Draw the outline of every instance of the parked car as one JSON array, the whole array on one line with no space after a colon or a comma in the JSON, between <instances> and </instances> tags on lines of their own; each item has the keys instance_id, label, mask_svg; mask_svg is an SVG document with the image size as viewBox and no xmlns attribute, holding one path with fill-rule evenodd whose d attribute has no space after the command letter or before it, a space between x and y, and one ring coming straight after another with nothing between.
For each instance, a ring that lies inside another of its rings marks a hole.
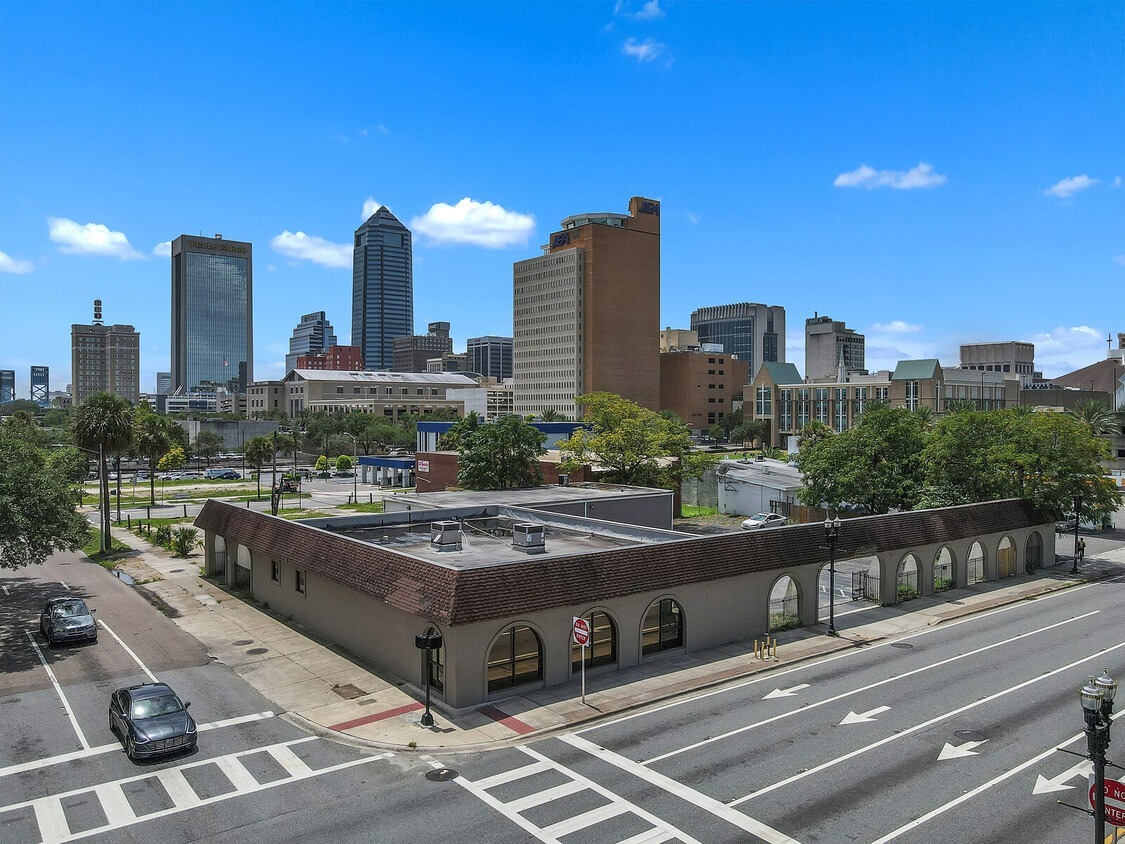
<instances>
[{"instance_id":1,"label":"parked car","mask_svg":"<svg viewBox=\"0 0 1125 844\"><path fill-rule=\"evenodd\" d=\"M150 472L146 470L142 470L135 473L134 480L138 482L142 481L146 481L150 479Z\"/></svg>"},{"instance_id":2,"label":"parked car","mask_svg":"<svg viewBox=\"0 0 1125 844\"><path fill-rule=\"evenodd\" d=\"M40 631L50 647L63 642L80 642L89 641L96 642L98 637L97 627L91 611L80 597L56 597L48 600L41 611L40 622Z\"/></svg>"},{"instance_id":3,"label":"parked car","mask_svg":"<svg viewBox=\"0 0 1125 844\"><path fill-rule=\"evenodd\" d=\"M300 490L300 486L299 481L291 478L283 478L279 483L281 492L286 493L298 493Z\"/></svg>"},{"instance_id":4,"label":"parked car","mask_svg":"<svg viewBox=\"0 0 1125 844\"><path fill-rule=\"evenodd\" d=\"M1057 533L1064 533L1074 531L1078 523L1075 514L1066 514L1063 519L1055 523L1055 529Z\"/></svg>"},{"instance_id":5,"label":"parked car","mask_svg":"<svg viewBox=\"0 0 1125 844\"><path fill-rule=\"evenodd\" d=\"M207 479L224 479L233 480L241 478L241 474L236 470L229 468L213 468L205 471L204 476Z\"/></svg>"},{"instance_id":6,"label":"parked car","mask_svg":"<svg viewBox=\"0 0 1125 844\"><path fill-rule=\"evenodd\" d=\"M170 686L163 683L147 683L117 690L111 694L109 709L110 729L123 743L126 754L130 759L145 758L160 755L194 750L197 745L197 725L189 713L190 702L182 702Z\"/></svg>"},{"instance_id":7,"label":"parked car","mask_svg":"<svg viewBox=\"0 0 1125 844\"><path fill-rule=\"evenodd\" d=\"M182 471L170 473L166 478L168 480L188 480L203 479L203 473L193 470L188 470L186 471Z\"/></svg>"},{"instance_id":8,"label":"parked car","mask_svg":"<svg viewBox=\"0 0 1125 844\"><path fill-rule=\"evenodd\" d=\"M752 530L770 528L784 526L788 524L787 518L778 514L766 513L759 513L743 521L741 527L747 530Z\"/></svg>"}]
</instances>

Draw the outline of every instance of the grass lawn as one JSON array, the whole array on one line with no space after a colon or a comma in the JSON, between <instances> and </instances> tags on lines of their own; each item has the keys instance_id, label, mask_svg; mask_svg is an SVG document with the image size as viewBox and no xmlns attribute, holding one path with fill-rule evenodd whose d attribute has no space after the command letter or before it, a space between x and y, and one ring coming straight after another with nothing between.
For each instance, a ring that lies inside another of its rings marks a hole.
<instances>
[{"instance_id":1,"label":"grass lawn","mask_svg":"<svg viewBox=\"0 0 1125 844\"><path fill-rule=\"evenodd\" d=\"M81 550L92 560L109 569L114 567L114 559L122 553L132 551L131 547L119 541L111 535L111 548L109 554L103 555L101 551L101 532L97 529L91 529L91 539Z\"/></svg>"},{"instance_id":2,"label":"grass lawn","mask_svg":"<svg viewBox=\"0 0 1125 844\"><path fill-rule=\"evenodd\" d=\"M294 508L279 509L278 515L283 518L291 520L295 520L317 518L328 518L330 514L314 510L301 510Z\"/></svg>"},{"instance_id":3,"label":"grass lawn","mask_svg":"<svg viewBox=\"0 0 1125 844\"><path fill-rule=\"evenodd\" d=\"M718 508L693 506L687 505L683 505L681 509L683 518L689 518L703 516L708 516L719 515Z\"/></svg>"},{"instance_id":4,"label":"grass lawn","mask_svg":"<svg viewBox=\"0 0 1125 844\"><path fill-rule=\"evenodd\" d=\"M384 512L383 504L382 500L369 503L358 503L337 505L337 509L342 510L346 510L365 513L380 513Z\"/></svg>"}]
</instances>

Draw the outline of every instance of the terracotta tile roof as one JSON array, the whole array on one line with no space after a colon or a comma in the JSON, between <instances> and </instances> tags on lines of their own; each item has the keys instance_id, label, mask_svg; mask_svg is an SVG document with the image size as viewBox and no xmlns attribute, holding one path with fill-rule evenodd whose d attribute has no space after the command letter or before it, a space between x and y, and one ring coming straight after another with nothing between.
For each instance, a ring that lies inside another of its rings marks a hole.
<instances>
[{"instance_id":1,"label":"terracotta tile roof","mask_svg":"<svg viewBox=\"0 0 1125 844\"><path fill-rule=\"evenodd\" d=\"M673 590L683 585L772 570L779 572L798 565L825 562L826 552L822 524L815 523L770 530L695 537L579 555L527 560L490 567L454 570L314 527L210 500L195 521L195 525L321 575L414 615L451 625L515 616L559 606L590 603L641 592ZM845 520L839 534L838 559L922 546L1047 524L1052 520L1036 512L1029 501L1010 500Z\"/></svg>"}]
</instances>

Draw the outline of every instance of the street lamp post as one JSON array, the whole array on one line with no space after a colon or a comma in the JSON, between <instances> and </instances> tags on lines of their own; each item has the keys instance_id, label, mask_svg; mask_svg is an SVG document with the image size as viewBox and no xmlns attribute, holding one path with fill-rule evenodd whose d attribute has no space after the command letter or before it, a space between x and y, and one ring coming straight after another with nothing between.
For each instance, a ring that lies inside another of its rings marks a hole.
<instances>
[{"instance_id":1,"label":"street lamp post","mask_svg":"<svg viewBox=\"0 0 1125 844\"><path fill-rule=\"evenodd\" d=\"M416 647L425 652L425 660L423 672L425 691L425 709L420 721L421 726L428 727L434 725L434 720L430 710L430 683L431 658L432 651L442 648L443 638L441 634L434 632L431 627L426 633L415 635Z\"/></svg>"},{"instance_id":2,"label":"street lamp post","mask_svg":"<svg viewBox=\"0 0 1125 844\"><path fill-rule=\"evenodd\" d=\"M1105 777L1106 755L1110 742L1113 702L1118 684L1104 670L1102 675L1096 679L1092 677L1080 691L1080 700L1086 725L1084 730L1087 740L1087 755L1094 766L1094 802L1095 842L1102 844L1105 840Z\"/></svg>"},{"instance_id":3,"label":"street lamp post","mask_svg":"<svg viewBox=\"0 0 1125 844\"><path fill-rule=\"evenodd\" d=\"M1074 516L1075 520L1074 535L1074 548L1072 572L1076 574L1079 572L1078 562L1079 558L1079 530L1080 516L1079 512L1081 503L1081 497L1077 495L1074 498Z\"/></svg>"},{"instance_id":4,"label":"street lamp post","mask_svg":"<svg viewBox=\"0 0 1125 844\"><path fill-rule=\"evenodd\" d=\"M834 561L836 548L839 537L839 532L841 521L838 515L835 519L826 518L824 524L825 538L828 545L830 560L830 615L828 633L831 637L837 635L834 623L835 577Z\"/></svg>"},{"instance_id":5,"label":"street lamp post","mask_svg":"<svg viewBox=\"0 0 1125 844\"><path fill-rule=\"evenodd\" d=\"M353 463L352 467L353 477L353 504L358 504L358 491L357 487L358 475L358 455L357 451L358 441L356 436L346 432L341 432L353 440Z\"/></svg>"}]
</instances>

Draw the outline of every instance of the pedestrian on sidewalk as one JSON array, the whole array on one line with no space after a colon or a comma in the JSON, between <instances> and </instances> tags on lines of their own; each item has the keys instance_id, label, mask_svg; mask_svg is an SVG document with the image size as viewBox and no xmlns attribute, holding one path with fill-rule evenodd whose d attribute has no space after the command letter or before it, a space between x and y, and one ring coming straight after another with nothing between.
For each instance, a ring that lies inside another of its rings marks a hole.
<instances>
[{"instance_id":1,"label":"pedestrian on sidewalk","mask_svg":"<svg viewBox=\"0 0 1125 844\"><path fill-rule=\"evenodd\" d=\"M1079 562L1083 561L1086 547L1085 538L1079 538L1078 545L1078 556Z\"/></svg>"}]
</instances>

